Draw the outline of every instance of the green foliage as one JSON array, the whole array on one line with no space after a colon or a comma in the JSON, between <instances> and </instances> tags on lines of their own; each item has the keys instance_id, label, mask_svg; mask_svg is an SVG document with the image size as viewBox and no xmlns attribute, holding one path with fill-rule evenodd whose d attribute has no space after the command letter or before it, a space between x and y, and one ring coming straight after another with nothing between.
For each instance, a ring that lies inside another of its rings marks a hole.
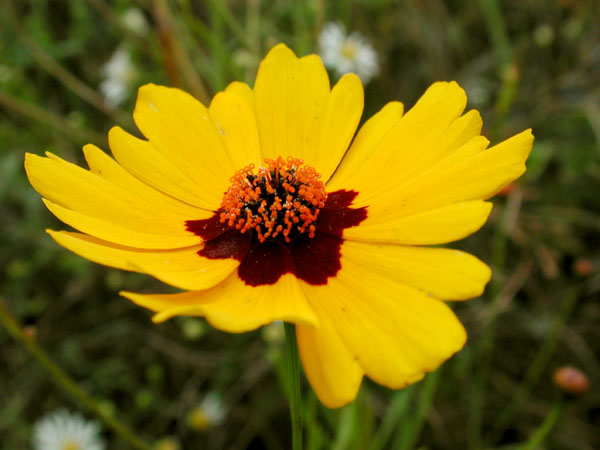
<instances>
[{"instance_id":1,"label":"green foliage","mask_svg":"<svg viewBox=\"0 0 600 450\"><path fill-rule=\"evenodd\" d=\"M90 263L57 246L43 230L64 228L45 208L23 175L23 153L50 150L74 162L82 162L81 146L91 141L107 149L106 130L117 124L135 132L131 118L137 86L147 82L180 86L205 101L232 80L252 82L258 63L272 44L283 41L302 54L316 51L317 35L325 22L338 21L372 41L381 59L381 73L366 86L366 118L390 100L401 100L410 107L432 81L454 78L468 91L470 106L481 111L489 138L495 142L530 126L537 137L526 174L507 195L497 198L491 222L476 235L458 244L492 265L495 275L483 298L454 305L471 337L465 349L419 384L396 393L365 381L356 403L334 412L323 407L304 383L305 446L310 449L513 448L584 449L600 448L597 385L587 395L557 403L551 373L565 363L579 366L592 380L599 379L600 201L600 28L598 3L593 1L365 1L299 1L85 0L5 0L0 3L0 262L0 300L21 325L35 331L35 341L107 412L118 417L149 442L172 436L184 448L289 449L290 423L283 387L283 345L264 338L261 331L234 336L211 329L198 319L176 319L160 325L151 324L150 314L118 296L119 289L150 291L161 287L148 277L111 270ZM18 342L0 330L0 448L28 448L32 424L46 412L63 407L90 413L59 388ZM104 77L103 66L119 47L130 53L136 72L119 107L106 103L98 90ZM228 410L224 423L205 430L194 430L187 417L209 391L219 392ZM123 14L136 7L148 25L145 32L125 23ZM111 449L130 448L109 430L104 433ZM581 270L582 261L592 263L591 274Z\"/></svg>"}]
</instances>

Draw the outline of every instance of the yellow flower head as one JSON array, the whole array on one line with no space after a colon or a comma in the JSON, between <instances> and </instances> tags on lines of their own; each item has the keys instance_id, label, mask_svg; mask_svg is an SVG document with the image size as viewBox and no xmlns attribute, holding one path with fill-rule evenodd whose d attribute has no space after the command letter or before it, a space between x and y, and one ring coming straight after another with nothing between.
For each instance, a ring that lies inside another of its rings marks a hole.
<instances>
[{"instance_id":1,"label":"yellow flower head","mask_svg":"<svg viewBox=\"0 0 600 450\"><path fill-rule=\"evenodd\" d=\"M466 94L455 82L435 82L405 115L401 102L389 103L357 130L363 107L363 88L357 76L348 73L331 89L326 71L317 55L298 58L282 43L273 48L260 65L254 87L236 81L215 96L208 108L181 90L149 84L140 88L133 118L147 140L137 138L115 126L108 135L114 160L92 144L83 148L90 170L85 170L48 153L48 158L27 154L25 165L30 181L52 213L80 232L48 231L58 243L84 257L106 266L146 273L187 292L168 295L122 294L134 302L156 312L155 322L179 315L204 316L214 327L231 332L245 332L280 319L295 323L301 360L309 380L323 404L336 408L354 399L363 375L395 390L417 381L464 346L466 331L444 301L466 299L480 295L491 275L488 267L473 256L456 250L426 247L458 240L478 230L485 222L493 205L485 201L525 171L525 162L533 142L530 129L490 148L481 133L482 121L477 110L464 113Z\"/></svg>"}]
</instances>

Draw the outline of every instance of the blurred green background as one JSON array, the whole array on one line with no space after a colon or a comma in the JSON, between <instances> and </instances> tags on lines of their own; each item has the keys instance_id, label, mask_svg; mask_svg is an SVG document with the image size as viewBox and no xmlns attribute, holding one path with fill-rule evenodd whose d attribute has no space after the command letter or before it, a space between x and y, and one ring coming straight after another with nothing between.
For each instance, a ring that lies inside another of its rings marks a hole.
<instances>
[{"instance_id":1,"label":"blurred green background","mask_svg":"<svg viewBox=\"0 0 600 450\"><path fill-rule=\"evenodd\" d=\"M432 81L455 79L468 91L469 107L479 109L485 121L484 133L494 143L531 126L536 137L526 175L495 199L491 221L475 235L457 244L490 264L495 274L483 297L454 305L470 336L466 348L421 383L396 393L366 381L356 402L335 412L322 407L305 383L306 448L317 449L600 449L600 321L600 2L592 0L466 1L404 0L340 1L98 0L3 0L0 4L0 302L16 321L108 414L114 414L150 443L163 439L161 448L288 449L290 430L287 400L282 392L283 348L277 328L234 336L211 329L201 319L179 318L160 325L151 324L150 313L117 296L120 289L150 291L159 284L148 277L109 269L88 262L57 246L43 230L64 228L44 207L24 176L23 153L50 151L82 165L81 146L91 141L107 150L107 131L116 123L135 133L131 115L138 86L148 82L183 87L204 101L235 79L252 83L258 63L273 44L284 41L301 55L317 51L318 32L331 20L363 35L379 54L380 72L366 86L365 120L390 100L400 100L410 107ZM0 449L29 449L32 426L43 414L62 407L83 412L90 419L95 416L61 389L20 343L0 328ZM590 378L590 390L581 396L564 395L552 382L552 372L564 365L576 366ZM189 417L210 392L220 395L226 414L222 422L199 428ZM117 101L107 101L102 85L110 70L106 65L118 50L130 63L121 75L122 92ZM131 448L108 427L103 428L109 450Z\"/></svg>"}]
</instances>

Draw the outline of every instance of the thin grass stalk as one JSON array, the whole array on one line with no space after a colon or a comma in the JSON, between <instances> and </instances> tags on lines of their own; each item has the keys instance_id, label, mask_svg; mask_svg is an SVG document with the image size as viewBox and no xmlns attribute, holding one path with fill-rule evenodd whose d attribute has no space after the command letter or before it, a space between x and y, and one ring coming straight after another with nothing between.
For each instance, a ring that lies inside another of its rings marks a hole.
<instances>
[{"instance_id":1,"label":"thin grass stalk","mask_svg":"<svg viewBox=\"0 0 600 450\"><path fill-rule=\"evenodd\" d=\"M559 310L549 328L550 331L528 369L523 380L509 404L501 411L494 425L491 442L496 442L506 429L512 422L517 412L528 398L539 380L543 376L564 331L566 323L573 311L582 290L582 286L577 286L570 289L564 296L559 307Z\"/></svg>"},{"instance_id":2,"label":"thin grass stalk","mask_svg":"<svg viewBox=\"0 0 600 450\"><path fill-rule=\"evenodd\" d=\"M220 0L207 0L211 8L218 13L224 22L231 31L239 43L248 49L252 49L252 46L250 42L250 37L242 25L230 10L227 2Z\"/></svg>"},{"instance_id":3,"label":"thin grass stalk","mask_svg":"<svg viewBox=\"0 0 600 450\"><path fill-rule=\"evenodd\" d=\"M400 424L396 439L392 448L400 450L409 450L415 448L426 418L436 393L440 378L442 367L435 372L428 374L425 379L421 384L421 388L417 402L417 408L406 423Z\"/></svg>"},{"instance_id":4,"label":"thin grass stalk","mask_svg":"<svg viewBox=\"0 0 600 450\"><path fill-rule=\"evenodd\" d=\"M286 346L287 372L289 401L292 426L292 450L302 450L302 409L300 383L300 361L296 337L295 325L286 322L284 323Z\"/></svg>"},{"instance_id":5,"label":"thin grass stalk","mask_svg":"<svg viewBox=\"0 0 600 450\"><path fill-rule=\"evenodd\" d=\"M107 142L106 136L98 133L94 131L73 125L63 117L57 115L35 105L24 101L6 92L0 90L0 104L28 118L46 125L59 132L68 135L72 138L74 136L83 141L95 144L100 147L104 146Z\"/></svg>"},{"instance_id":6,"label":"thin grass stalk","mask_svg":"<svg viewBox=\"0 0 600 450\"><path fill-rule=\"evenodd\" d=\"M340 413L335 434L335 439L331 445L331 450L345 450L351 447L353 440L355 429L358 425L356 422L358 403L356 400L343 408Z\"/></svg>"},{"instance_id":7,"label":"thin grass stalk","mask_svg":"<svg viewBox=\"0 0 600 450\"><path fill-rule=\"evenodd\" d=\"M502 281L502 273L505 267L507 246L510 232L510 222L516 220L520 207L520 197L512 195L509 199L499 223L492 244L492 256L491 265L495 274L490 283L488 291L493 299L487 310L486 322L484 326L484 333L476 350L476 360L478 364L475 369L475 373L472 385L467 428L469 448L476 449L482 448L483 438L483 410L485 403L487 386L490 375L494 351L494 344L498 317L503 301L503 297L501 289Z\"/></svg>"},{"instance_id":8,"label":"thin grass stalk","mask_svg":"<svg viewBox=\"0 0 600 450\"><path fill-rule=\"evenodd\" d=\"M26 335L21 329L15 320L5 307L0 298L0 322L9 334L16 340L21 343L32 356L46 369L57 384L71 395L76 400L99 418L105 425L111 429L134 449L141 450L151 450L151 446L145 442L140 438L125 424L112 415L105 412L93 398L77 386L76 382L54 362L46 352L31 338Z\"/></svg>"},{"instance_id":9,"label":"thin grass stalk","mask_svg":"<svg viewBox=\"0 0 600 450\"><path fill-rule=\"evenodd\" d=\"M386 412L378 429L375 434L368 450L381 450L388 447L388 444L395 431L398 427L398 424L402 423L409 412L412 404L412 400L414 396L414 385L394 392Z\"/></svg>"},{"instance_id":10,"label":"thin grass stalk","mask_svg":"<svg viewBox=\"0 0 600 450\"><path fill-rule=\"evenodd\" d=\"M154 39L150 40L146 37L142 37L134 32L126 25L122 19L105 0L84 0L99 13L104 17L106 21L121 32L124 38L132 42L136 47L141 49L147 56L154 60L158 59L159 53Z\"/></svg>"},{"instance_id":11,"label":"thin grass stalk","mask_svg":"<svg viewBox=\"0 0 600 450\"><path fill-rule=\"evenodd\" d=\"M541 448L544 441L556 424L562 410L562 400L557 400L538 429L532 434L528 440L519 450L535 450Z\"/></svg>"},{"instance_id":12,"label":"thin grass stalk","mask_svg":"<svg viewBox=\"0 0 600 450\"><path fill-rule=\"evenodd\" d=\"M43 69L55 78L76 95L126 128L133 126L131 117L122 111L107 104L100 94L80 80L57 61L37 43L21 25L9 1L7 10L11 21L13 25L16 37L26 50Z\"/></svg>"},{"instance_id":13,"label":"thin grass stalk","mask_svg":"<svg viewBox=\"0 0 600 450\"><path fill-rule=\"evenodd\" d=\"M260 0L247 0L247 6L245 30L248 37L249 49L252 55L257 60L256 64L258 64L259 55L262 55L261 40L261 9L260 11L261 4ZM248 84L254 78L256 71L256 66L253 64L246 67L245 76L245 80Z\"/></svg>"},{"instance_id":14,"label":"thin grass stalk","mask_svg":"<svg viewBox=\"0 0 600 450\"><path fill-rule=\"evenodd\" d=\"M162 29L163 33L163 38L168 40L168 45L165 45L165 49L171 51L174 60L186 84L196 98L204 104L208 105L210 101L210 96L202 80L199 76L192 61L183 44L183 40L180 29L176 26L175 21L168 4L165 0L153 0L154 14L157 22Z\"/></svg>"},{"instance_id":15,"label":"thin grass stalk","mask_svg":"<svg viewBox=\"0 0 600 450\"><path fill-rule=\"evenodd\" d=\"M212 87L217 91L224 90L227 84L227 67L229 66L230 54L225 45L227 39L225 31L225 23L220 5L225 3L218 0L209 0L207 4L210 21L210 32L206 43L210 54L214 62L214 68L215 82Z\"/></svg>"},{"instance_id":16,"label":"thin grass stalk","mask_svg":"<svg viewBox=\"0 0 600 450\"><path fill-rule=\"evenodd\" d=\"M485 21L490 39L495 52L502 66L509 63L512 59L513 50L506 31L506 27L501 12L500 3L496 0L478 0L479 6Z\"/></svg>"}]
</instances>

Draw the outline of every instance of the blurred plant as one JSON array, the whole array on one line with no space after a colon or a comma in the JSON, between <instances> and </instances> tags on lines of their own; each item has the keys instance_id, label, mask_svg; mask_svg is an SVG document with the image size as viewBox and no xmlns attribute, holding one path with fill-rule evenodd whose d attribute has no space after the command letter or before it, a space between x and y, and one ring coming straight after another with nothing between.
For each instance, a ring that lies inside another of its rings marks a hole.
<instances>
[{"instance_id":1,"label":"blurred plant","mask_svg":"<svg viewBox=\"0 0 600 450\"><path fill-rule=\"evenodd\" d=\"M95 422L86 421L80 414L75 413L71 413L63 409L57 411L51 412L35 423L33 430L32 442L35 450L102 450L106 447L100 436L100 426Z\"/></svg>"},{"instance_id":2,"label":"blurred plant","mask_svg":"<svg viewBox=\"0 0 600 450\"><path fill-rule=\"evenodd\" d=\"M191 429L198 431L204 431L212 427L220 425L226 417L227 411L219 394L215 392L208 392L199 405L188 412L188 423Z\"/></svg>"},{"instance_id":3,"label":"blurred plant","mask_svg":"<svg viewBox=\"0 0 600 450\"><path fill-rule=\"evenodd\" d=\"M181 448L177 440L171 437L166 437L159 440L154 444L153 449L154 450L180 450Z\"/></svg>"},{"instance_id":4,"label":"blurred plant","mask_svg":"<svg viewBox=\"0 0 600 450\"><path fill-rule=\"evenodd\" d=\"M199 318L193 317L179 317L179 323L182 333L186 339L193 341L199 339L205 335L208 328L204 320Z\"/></svg>"},{"instance_id":5,"label":"blurred plant","mask_svg":"<svg viewBox=\"0 0 600 450\"><path fill-rule=\"evenodd\" d=\"M583 257L578 257L573 264L573 269L575 274L581 277L588 277L592 275L597 272L597 267L591 259Z\"/></svg>"},{"instance_id":6,"label":"blurred plant","mask_svg":"<svg viewBox=\"0 0 600 450\"><path fill-rule=\"evenodd\" d=\"M137 76L137 71L132 62L130 50L125 46L120 46L113 54L110 59L102 68L102 72L105 78L100 84L99 88L107 103L113 106L117 106L127 99L131 93L133 85Z\"/></svg>"},{"instance_id":7,"label":"blurred plant","mask_svg":"<svg viewBox=\"0 0 600 450\"><path fill-rule=\"evenodd\" d=\"M273 344L280 344L284 342L285 336L283 325L283 322L279 321L276 321L272 323L265 326L261 329L261 334L266 343Z\"/></svg>"},{"instance_id":8,"label":"blurred plant","mask_svg":"<svg viewBox=\"0 0 600 450\"><path fill-rule=\"evenodd\" d=\"M343 24L330 22L325 24L319 36L319 53L323 60L325 66L335 71L338 76L348 73L356 73L364 84L368 83L379 71L378 55L373 48L361 34L355 31L348 35Z\"/></svg>"}]
</instances>

